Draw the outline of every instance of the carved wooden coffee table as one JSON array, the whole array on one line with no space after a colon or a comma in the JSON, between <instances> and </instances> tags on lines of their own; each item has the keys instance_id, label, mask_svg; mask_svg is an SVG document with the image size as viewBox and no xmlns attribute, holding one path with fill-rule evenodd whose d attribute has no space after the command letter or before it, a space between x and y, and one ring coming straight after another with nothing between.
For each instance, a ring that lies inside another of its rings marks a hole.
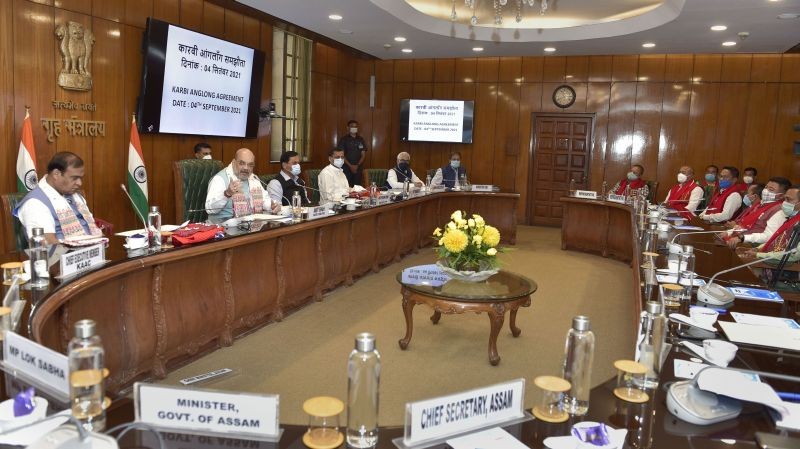
<instances>
[{"instance_id":1,"label":"carved wooden coffee table","mask_svg":"<svg viewBox=\"0 0 800 449\"><path fill-rule=\"evenodd\" d=\"M434 312L430 319L436 325L443 314L461 314L467 312L488 313L491 327L489 339L488 355L491 365L496 365L501 361L497 349L497 338L503 325L506 311L510 311L510 329L513 336L518 337L522 331L515 324L517 312L520 307L528 307L531 303L531 296L538 287L535 282L522 276L502 270L484 282L474 283L453 280L443 281L446 277L437 275L432 265L409 267L396 275L397 281L401 284L402 304L406 322L406 334L399 342L400 349L406 350L410 342L413 330L413 308L418 304L425 304L433 308Z\"/></svg>"}]
</instances>

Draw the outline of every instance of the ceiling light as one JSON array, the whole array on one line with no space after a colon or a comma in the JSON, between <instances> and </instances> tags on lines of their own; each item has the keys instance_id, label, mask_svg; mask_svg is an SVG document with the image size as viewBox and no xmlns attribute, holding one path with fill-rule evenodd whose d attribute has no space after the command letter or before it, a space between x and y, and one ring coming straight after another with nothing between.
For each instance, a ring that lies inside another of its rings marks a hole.
<instances>
[{"instance_id":1,"label":"ceiling light","mask_svg":"<svg viewBox=\"0 0 800 449\"><path fill-rule=\"evenodd\" d=\"M710 27L710 29L713 31L723 31L727 30L727 26L723 25L715 25Z\"/></svg>"},{"instance_id":2,"label":"ceiling light","mask_svg":"<svg viewBox=\"0 0 800 449\"><path fill-rule=\"evenodd\" d=\"M783 13L779 15L778 14L777 18L786 20L789 19L795 19L800 18L800 14L794 13Z\"/></svg>"},{"instance_id":3,"label":"ceiling light","mask_svg":"<svg viewBox=\"0 0 800 449\"><path fill-rule=\"evenodd\" d=\"M548 52L548 53L557 51L555 47L546 47L545 49L544 47L544 52Z\"/></svg>"},{"instance_id":4,"label":"ceiling light","mask_svg":"<svg viewBox=\"0 0 800 449\"><path fill-rule=\"evenodd\" d=\"M471 49L475 52L481 52L485 49L482 47L474 47Z\"/></svg>"},{"instance_id":5,"label":"ceiling light","mask_svg":"<svg viewBox=\"0 0 800 449\"><path fill-rule=\"evenodd\" d=\"M642 47L647 48L651 48L655 47L655 43L649 42L642 44Z\"/></svg>"},{"instance_id":6,"label":"ceiling light","mask_svg":"<svg viewBox=\"0 0 800 449\"><path fill-rule=\"evenodd\" d=\"M406 40L406 38L401 36L397 36L393 39L397 42L405 42Z\"/></svg>"},{"instance_id":7,"label":"ceiling light","mask_svg":"<svg viewBox=\"0 0 800 449\"><path fill-rule=\"evenodd\" d=\"M346 29L340 29L339 31L344 34L352 34L353 32L352 30Z\"/></svg>"},{"instance_id":8,"label":"ceiling light","mask_svg":"<svg viewBox=\"0 0 800 449\"><path fill-rule=\"evenodd\" d=\"M404 53L412 53L413 51L412 49L408 48L403 48L401 51Z\"/></svg>"},{"instance_id":9,"label":"ceiling light","mask_svg":"<svg viewBox=\"0 0 800 449\"><path fill-rule=\"evenodd\" d=\"M722 45L728 47L737 45L736 44L736 42L734 41L726 41L722 43Z\"/></svg>"},{"instance_id":10,"label":"ceiling light","mask_svg":"<svg viewBox=\"0 0 800 449\"><path fill-rule=\"evenodd\" d=\"M338 21L343 19L343 17L341 15L337 14L332 14L327 17L331 20Z\"/></svg>"}]
</instances>

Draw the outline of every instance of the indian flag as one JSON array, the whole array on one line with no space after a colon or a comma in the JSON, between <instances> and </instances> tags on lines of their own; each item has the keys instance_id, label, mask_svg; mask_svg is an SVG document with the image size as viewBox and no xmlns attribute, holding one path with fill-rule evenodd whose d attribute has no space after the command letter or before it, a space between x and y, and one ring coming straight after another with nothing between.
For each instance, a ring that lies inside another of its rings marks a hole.
<instances>
[{"instance_id":1,"label":"indian flag","mask_svg":"<svg viewBox=\"0 0 800 449\"><path fill-rule=\"evenodd\" d=\"M36 171L36 154L34 144L30 116L27 108L23 123L22 134L16 165L17 183L19 192L27 192L37 188L38 178Z\"/></svg>"},{"instance_id":2,"label":"indian flag","mask_svg":"<svg viewBox=\"0 0 800 449\"><path fill-rule=\"evenodd\" d=\"M128 190L138 214L141 219L148 216L148 198L147 173L144 165L143 154L141 148L140 140L134 116L132 121L128 157Z\"/></svg>"}]
</instances>

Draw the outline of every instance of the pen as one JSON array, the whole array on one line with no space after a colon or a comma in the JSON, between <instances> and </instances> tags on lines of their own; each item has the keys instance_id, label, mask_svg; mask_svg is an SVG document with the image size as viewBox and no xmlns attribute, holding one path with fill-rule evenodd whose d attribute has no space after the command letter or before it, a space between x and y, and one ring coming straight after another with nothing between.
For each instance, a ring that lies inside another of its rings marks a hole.
<instances>
[{"instance_id":1,"label":"pen","mask_svg":"<svg viewBox=\"0 0 800 449\"><path fill-rule=\"evenodd\" d=\"M785 401L800 402L800 393L784 392L776 392L779 397Z\"/></svg>"}]
</instances>

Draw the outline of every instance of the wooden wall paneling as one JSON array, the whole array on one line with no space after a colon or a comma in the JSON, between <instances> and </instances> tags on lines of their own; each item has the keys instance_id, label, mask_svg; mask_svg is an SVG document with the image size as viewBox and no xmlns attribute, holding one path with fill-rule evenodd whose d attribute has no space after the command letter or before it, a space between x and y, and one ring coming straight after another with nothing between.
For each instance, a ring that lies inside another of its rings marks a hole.
<instances>
[{"instance_id":1,"label":"wooden wall paneling","mask_svg":"<svg viewBox=\"0 0 800 449\"><path fill-rule=\"evenodd\" d=\"M781 82L785 83L794 82L800 82L800 54L783 54L781 62Z\"/></svg>"},{"instance_id":2,"label":"wooden wall paneling","mask_svg":"<svg viewBox=\"0 0 800 449\"><path fill-rule=\"evenodd\" d=\"M262 81L261 106L266 108L272 97L272 75L271 64L273 40L273 30L271 25L265 22L259 22L259 43L258 48L265 52L265 62L264 75ZM256 160L266 161L270 161L271 137L271 122L264 121L259 124L259 135L256 153ZM311 132L309 136L310 141L308 147L314 154L314 141L313 136L314 126L312 121L311 128ZM313 73L312 76L311 107L313 115L314 99L316 94L313 83ZM321 149L325 156L326 158L327 153L325 149Z\"/></svg>"},{"instance_id":3,"label":"wooden wall paneling","mask_svg":"<svg viewBox=\"0 0 800 449\"><path fill-rule=\"evenodd\" d=\"M501 57L499 61L499 71L498 78L500 82L522 82L521 76L522 64L522 57Z\"/></svg>"},{"instance_id":4,"label":"wooden wall paneling","mask_svg":"<svg viewBox=\"0 0 800 449\"><path fill-rule=\"evenodd\" d=\"M92 15L95 17L121 23L125 15L125 0L104 0L102 1L92 1Z\"/></svg>"},{"instance_id":5,"label":"wooden wall paneling","mask_svg":"<svg viewBox=\"0 0 800 449\"><path fill-rule=\"evenodd\" d=\"M415 172L420 179L425 181L427 169L433 168L430 160L432 152L439 152L442 144L425 142L410 143L412 159L412 167L416 167ZM429 99L433 98L433 83L418 83L414 82L412 86L412 98L419 99ZM432 78L432 63L431 65L431 80Z\"/></svg>"},{"instance_id":6,"label":"wooden wall paneling","mask_svg":"<svg viewBox=\"0 0 800 449\"><path fill-rule=\"evenodd\" d=\"M243 45L244 45L243 33L244 21L244 16L240 13L225 8L224 15L224 39Z\"/></svg>"},{"instance_id":7,"label":"wooden wall paneling","mask_svg":"<svg viewBox=\"0 0 800 449\"><path fill-rule=\"evenodd\" d=\"M16 179L14 175L19 141L15 141L16 130L14 100L14 78L13 15L12 2L0 2L0 147L6 148L0 157L0 173L4 174L0 179L0 192L11 192L16 190ZM3 245L7 239L3 239L0 243L0 250L4 251ZM32 127L42 126L32 119ZM5 224L5 213L0 213L1 218ZM24 115L24 108L23 114L20 118L20 128ZM4 233L0 233L0 238L5 237Z\"/></svg>"},{"instance_id":8,"label":"wooden wall paneling","mask_svg":"<svg viewBox=\"0 0 800 449\"><path fill-rule=\"evenodd\" d=\"M746 82L750 81L751 66L752 60L752 55L748 54L725 54L722 58L720 81L725 82Z\"/></svg>"},{"instance_id":9,"label":"wooden wall paneling","mask_svg":"<svg viewBox=\"0 0 800 449\"><path fill-rule=\"evenodd\" d=\"M439 58L434 60L434 82L439 83L451 83L454 81L455 73L455 59L447 58Z\"/></svg>"},{"instance_id":10,"label":"wooden wall paneling","mask_svg":"<svg viewBox=\"0 0 800 449\"><path fill-rule=\"evenodd\" d=\"M749 94L742 139L742 154L741 161L742 167L753 166L768 176L789 176L789 173L766 173L772 165L772 142L776 119L780 86L773 83L748 83ZM763 180L767 176L758 176ZM798 181L790 178L794 182Z\"/></svg>"},{"instance_id":11,"label":"wooden wall paneling","mask_svg":"<svg viewBox=\"0 0 800 449\"><path fill-rule=\"evenodd\" d=\"M434 59L418 59L413 61L413 81L416 83L429 83L434 81Z\"/></svg>"},{"instance_id":12,"label":"wooden wall paneling","mask_svg":"<svg viewBox=\"0 0 800 449\"><path fill-rule=\"evenodd\" d=\"M176 24L182 23L181 20L181 0L157 0L159 1L154 1L152 10L154 18ZM136 3L135 0L132 0L132 3ZM198 18L201 13L198 12Z\"/></svg>"},{"instance_id":13,"label":"wooden wall paneling","mask_svg":"<svg viewBox=\"0 0 800 449\"><path fill-rule=\"evenodd\" d=\"M639 57L638 76L638 81L655 82L663 82L665 75L666 55L660 54L658 55L642 55Z\"/></svg>"},{"instance_id":14,"label":"wooden wall paneling","mask_svg":"<svg viewBox=\"0 0 800 449\"><path fill-rule=\"evenodd\" d=\"M582 113L586 111L587 97L587 83L574 83L554 82L542 83L542 92L541 111L547 112L564 113ZM553 94L555 90L563 84L567 84L575 90L576 96L575 102L569 108L559 108L553 101Z\"/></svg>"},{"instance_id":15,"label":"wooden wall paneling","mask_svg":"<svg viewBox=\"0 0 800 449\"><path fill-rule=\"evenodd\" d=\"M371 60L363 59L355 59L355 81L360 82L369 82L371 76L375 75L375 61Z\"/></svg>"},{"instance_id":16,"label":"wooden wall paneling","mask_svg":"<svg viewBox=\"0 0 800 449\"><path fill-rule=\"evenodd\" d=\"M566 57L554 56L544 56L543 73L543 82L557 82L561 83L565 80L566 70Z\"/></svg>"},{"instance_id":17,"label":"wooden wall paneling","mask_svg":"<svg viewBox=\"0 0 800 449\"><path fill-rule=\"evenodd\" d=\"M664 85L662 107L660 141L657 172L660 185L658 194L659 198L665 198L667 190L676 183L676 178L679 168L684 165L691 165L698 179L702 176L703 167L693 166L688 157L688 147L687 142L690 117L691 96L691 84L687 83L675 84L670 83Z\"/></svg>"},{"instance_id":18,"label":"wooden wall paneling","mask_svg":"<svg viewBox=\"0 0 800 449\"><path fill-rule=\"evenodd\" d=\"M121 120L123 145L127 150L127 143L130 133L130 120L137 111L137 100L141 87L141 73L143 60L141 52L141 44L144 30L135 26L123 25L122 30L123 47L122 51L124 63L122 68L123 72L122 87L124 102L124 107ZM140 133L140 139L145 165L148 172L148 185L153 184L153 191L162 189L154 186L158 183L172 182L172 175L167 182L155 176L156 168L153 147L153 134ZM139 221L131 207L125 207L121 223L115 223L115 229L133 229ZM151 203L160 206L164 223L173 223L170 213L174 214L174 196L169 202ZM117 187L114 192L121 195ZM125 168L127 171L127 159L125 159Z\"/></svg>"},{"instance_id":19,"label":"wooden wall paneling","mask_svg":"<svg viewBox=\"0 0 800 449\"><path fill-rule=\"evenodd\" d=\"M467 144L455 145L456 149L462 153L462 164L467 169L471 180L475 163L476 165L480 160L476 155L473 159L473 155L476 151L477 145L476 136L477 128L483 126L476 121L474 123L475 127L473 131L473 143ZM453 86L453 97L457 99L466 100L476 100L475 115L479 110L479 104L476 98L476 83L468 82L460 82L456 81ZM459 80L458 75L455 80Z\"/></svg>"},{"instance_id":20,"label":"wooden wall paneling","mask_svg":"<svg viewBox=\"0 0 800 449\"><path fill-rule=\"evenodd\" d=\"M775 54L753 54L752 58L750 78L750 82L780 82L781 64L781 55Z\"/></svg>"},{"instance_id":21,"label":"wooden wall paneling","mask_svg":"<svg viewBox=\"0 0 800 449\"><path fill-rule=\"evenodd\" d=\"M124 0L125 4L124 17L123 22L127 25L132 25L141 28L145 28L147 18L153 15L153 0Z\"/></svg>"},{"instance_id":22,"label":"wooden wall paneling","mask_svg":"<svg viewBox=\"0 0 800 449\"><path fill-rule=\"evenodd\" d=\"M695 55L695 59L693 73L693 81L698 82L716 82L720 81L722 62L722 55L718 54L707 54L705 55Z\"/></svg>"},{"instance_id":23,"label":"wooden wall paneling","mask_svg":"<svg viewBox=\"0 0 800 449\"><path fill-rule=\"evenodd\" d=\"M357 82L353 84L353 105L354 109L352 113L349 117L351 117L359 122L359 133L365 141L367 148L364 165L368 168L372 167L371 162L373 150L371 142L373 133L372 110L369 106L370 86L368 82Z\"/></svg>"},{"instance_id":24,"label":"wooden wall paneling","mask_svg":"<svg viewBox=\"0 0 800 449\"><path fill-rule=\"evenodd\" d=\"M202 32L218 38L224 38L225 28L225 9L215 4L208 2L204 2L203 6L202 27Z\"/></svg>"},{"instance_id":25,"label":"wooden wall paneling","mask_svg":"<svg viewBox=\"0 0 800 449\"><path fill-rule=\"evenodd\" d=\"M800 158L793 153L793 142L798 140L798 133L792 129L800 122L800 84L794 83L783 83L780 87L778 104L777 108L778 112L775 122L774 135L771 146L773 157L768 173L781 174L788 177L796 183L800 178ZM795 58L795 62L800 63L800 58ZM786 63L786 59L784 59L784 67Z\"/></svg>"},{"instance_id":26,"label":"wooden wall paneling","mask_svg":"<svg viewBox=\"0 0 800 449\"><path fill-rule=\"evenodd\" d=\"M316 42L313 44L312 65L311 71L322 74L328 74L328 57L327 46L319 42Z\"/></svg>"},{"instance_id":27,"label":"wooden wall paneling","mask_svg":"<svg viewBox=\"0 0 800 449\"><path fill-rule=\"evenodd\" d=\"M476 87L475 112L475 124L473 137L474 149L472 164L470 168L472 174L470 181L479 184L492 184L494 161L492 157L496 143L495 134L497 115L497 84L491 83L478 83Z\"/></svg>"},{"instance_id":28,"label":"wooden wall paneling","mask_svg":"<svg viewBox=\"0 0 800 449\"><path fill-rule=\"evenodd\" d=\"M312 149L311 158L312 164L322 163L327 160L327 151L332 147L328 141L325 127L327 110L326 75L318 72L311 72L312 93L311 100L311 116L310 120L311 124L310 134L312 145ZM281 126L277 121L271 126ZM324 155L319 154L321 151Z\"/></svg>"},{"instance_id":29,"label":"wooden wall paneling","mask_svg":"<svg viewBox=\"0 0 800 449\"><path fill-rule=\"evenodd\" d=\"M253 48L263 50L260 45L260 22L256 19L247 16L243 16L242 25L242 44ZM268 54L272 50L271 48L264 52ZM265 72L264 75L266 77L272 75Z\"/></svg>"},{"instance_id":30,"label":"wooden wall paneling","mask_svg":"<svg viewBox=\"0 0 800 449\"><path fill-rule=\"evenodd\" d=\"M413 82L413 67L414 61L409 59L407 60L394 60L394 82L398 83L405 82Z\"/></svg>"},{"instance_id":31,"label":"wooden wall paneling","mask_svg":"<svg viewBox=\"0 0 800 449\"><path fill-rule=\"evenodd\" d=\"M499 58L493 57L485 57L483 58L478 58L476 62L477 63L476 80L478 82L495 82L498 80L499 68Z\"/></svg>"},{"instance_id":32,"label":"wooden wall paneling","mask_svg":"<svg viewBox=\"0 0 800 449\"><path fill-rule=\"evenodd\" d=\"M720 83L718 114L715 149L713 160L722 165L733 165L742 170L742 147L747 111L749 91L747 83ZM749 66L747 72L749 78Z\"/></svg>"},{"instance_id":33,"label":"wooden wall paneling","mask_svg":"<svg viewBox=\"0 0 800 449\"><path fill-rule=\"evenodd\" d=\"M611 82L599 82L601 83L589 82L587 88L587 103L586 112L595 114L593 136L591 168L590 175L591 189L597 191L601 190L603 180L608 180L605 175L607 155L609 150L608 137L609 109L611 89Z\"/></svg>"},{"instance_id":34,"label":"wooden wall paneling","mask_svg":"<svg viewBox=\"0 0 800 449\"><path fill-rule=\"evenodd\" d=\"M585 82L589 81L589 56L570 56L566 58L565 79L566 81L575 83L578 82Z\"/></svg>"},{"instance_id":35,"label":"wooden wall paneling","mask_svg":"<svg viewBox=\"0 0 800 449\"><path fill-rule=\"evenodd\" d=\"M414 144L400 141L398 128L399 124L400 100L412 98L413 94L413 83L398 82L394 84L394 88L392 92L392 100L390 121L392 129L391 133L388 137L390 146L389 154L387 155L386 168L390 168L396 166L396 157L399 152L405 151L413 155L414 153ZM424 166L416 165L416 161L412 159L412 168L416 166L417 172L425 168Z\"/></svg>"},{"instance_id":36,"label":"wooden wall paneling","mask_svg":"<svg viewBox=\"0 0 800 449\"><path fill-rule=\"evenodd\" d=\"M56 8L89 15L92 15L92 0L56 0L55 2L51 0L44 1L40 0L35 0L35 3L50 5L52 5Z\"/></svg>"},{"instance_id":37,"label":"wooden wall paneling","mask_svg":"<svg viewBox=\"0 0 800 449\"><path fill-rule=\"evenodd\" d=\"M453 151L460 151L461 144L439 143L431 153L430 158L430 168L438 168L443 166L448 163L450 153ZM454 84L450 82L433 83L433 98L446 100L453 99L462 100L459 98L454 98Z\"/></svg>"},{"instance_id":38,"label":"wooden wall paneling","mask_svg":"<svg viewBox=\"0 0 800 449\"><path fill-rule=\"evenodd\" d=\"M692 75L694 68L694 55L688 54L671 54L666 56L665 65L664 81L671 82L686 82L691 81Z\"/></svg>"},{"instance_id":39,"label":"wooden wall paneling","mask_svg":"<svg viewBox=\"0 0 800 449\"><path fill-rule=\"evenodd\" d=\"M638 163L645 167L645 180L657 179L657 171L661 123L661 116L664 83L638 82L636 89L636 106L631 161L632 165Z\"/></svg>"},{"instance_id":40,"label":"wooden wall paneling","mask_svg":"<svg viewBox=\"0 0 800 449\"><path fill-rule=\"evenodd\" d=\"M635 55L616 55L612 57L612 81L637 81L638 65L638 61L639 57Z\"/></svg>"},{"instance_id":41,"label":"wooden wall paneling","mask_svg":"<svg viewBox=\"0 0 800 449\"><path fill-rule=\"evenodd\" d=\"M374 62L375 68L376 82L388 82L390 83L394 81L394 60L378 60Z\"/></svg>"},{"instance_id":42,"label":"wooden wall paneling","mask_svg":"<svg viewBox=\"0 0 800 449\"><path fill-rule=\"evenodd\" d=\"M609 108L608 139L606 158L606 165L605 178L610 186L626 174L630 166L633 141L634 120L636 101L636 83L626 82L617 82L611 84L611 92Z\"/></svg>"},{"instance_id":43,"label":"wooden wall paneling","mask_svg":"<svg viewBox=\"0 0 800 449\"><path fill-rule=\"evenodd\" d=\"M494 142L493 171L492 184L499 186L502 191L513 191L515 187L513 175L516 171L516 163L518 158L520 137L519 132L519 115L521 95L521 88L519 83L499 83L498 87Z\"/></svg>"},{"instance_id":44,"label":"wooden wall paneling","mask_svg":"<svg viewBox=\"0 0 800 449\"><path fill-rule=\"evenodd\" d=\"M477 58L458 58L455 62L455 73L454 82L475 82L477 78Z\"/></svg>"},{"instance_id":45,"label":"wooden wall paneling","mask_svg":"<svg viewBox=\"0 0 800 449\"><path fill-rule=\"evenodd\" d=\"M370 167L379 168L386 168L390 167L391 152L391 140L396 138L397 133L396 128L397 124L392 122L393 112L393 84L389 83L376 83L375 94L375 107L372 111L372 139L369 150L371 154Z\"/></svg>"},{"instance_id":46,"label":"wooden wall paneling","mask_svg":"<svg viewBox=\"0 0 800 449\"><path fill-rule=\"evenodd\" d=\"M520 223L528 223L527 211L528 191L528 182L531 146L532 142L531 132L532 122L532 112L540 110L542 88L541 83L524 83L520 85L520 92L518 130L518 136L519 152L516 163L514 181L514 191L520 194L520 200L517 206L517 216Z\"/></svg>"},{"instance_id":47,"label":"wooden wall paneling","mask_svg":"<svg viewBox=\"0 0 800 449\"><path fill-rule=\"evenodd\" d=\"M704 167L715 162L714 157L714 146L716 135L716 128L718 113L719 83L694 83L692 87L690 118L688 134L688 162L694 167L696 174L702 173Z\"/></svg>"},{"instance_id":48,"label":"wooden wall paneling","mask_svg":"<svg viewBox=\"0 0 800 449\"><path fill-rule=\"evenodd\" d=\"M608 82L612 80L612 56L589 56L589 82Z\"/></svg>"},{"instance_id":49,"label":"wooden wall paneling","mask_svg":"<svg viewBox=\"0 0 800 449\"><path fill-rule=\"evenodd\" d=\"M205 14L204 10L207 3L203 0L180 0L180 24L185 27L198 31L204 32L204 18Z\"/></svg>"},{"instance_id":50,"label":"wooden wall paneling","mask_svg":"<svg viewBox=\"0 0 800 449\"><path fill-rule=\"evenodd\" d=\"M528 83L541 82L543 78L544 57L538 56L524 56L522 59L522 65L521 74L523 81Z\"/></svg>"},{"instance_id":51,"label":"wooden wall paneling","mask_svg":"<svg viewBox=\"0 0 800 449\"><path fill-rule=\"evenodd\" d=\"M327 66L326 73L331 76L337 77L339 73L340 51L330 46L325 46L325 50L327 54Z\"/></svg>"}]
</instances>

